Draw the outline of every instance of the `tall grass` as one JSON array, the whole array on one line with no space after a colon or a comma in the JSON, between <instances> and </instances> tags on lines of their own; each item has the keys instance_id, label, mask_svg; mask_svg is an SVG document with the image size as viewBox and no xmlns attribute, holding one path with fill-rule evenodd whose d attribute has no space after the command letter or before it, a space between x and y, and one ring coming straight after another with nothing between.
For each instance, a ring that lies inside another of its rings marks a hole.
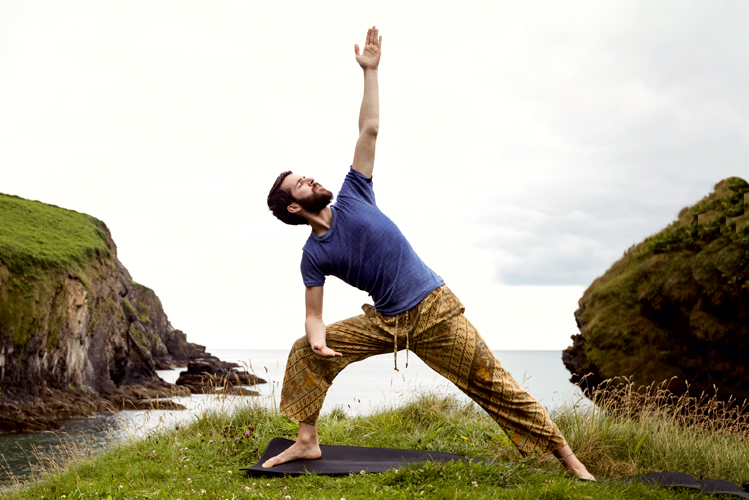
<instances>
[{"instance_id":1,"label":"tall grass","mask_svg":"<svg viewBox=\"0 0 749 500\"><path fill-rule=\"evenodd\" d=\"M715 398L692 398L670 394L664 387L639 388L611 383L592 394L598 406L575 400L552 412L555 420L577 454L599 481L589 485L566 476L560 464L548 453L522 460L506 437L480 408L452 397L423 393L400 405L380 409L369 415L352 417L341 407L323 415L318 424L322 444L330 444L435 450L494 460L498 465L453 463L423 464L381 474L359 474L349 477L248 478L238 470L258 461L266 443L275 436L295 437L298 424L251 398L241 398L241 404L229 404L234 398L216 394L216 404L191 417L191 422L178 424L164 420L162 426L134 432L99 453L83 444L63 457L41 456L31 481L15 481L16 488L5 493L8 499L45 498L178 498L335 498L369 498L382 495L391 498L669 498L699 498L689 494L615 481L635 474L671 470L740 482L749 478L749 453L746 406L718 402Z\"/></svg>"},{"instance_id":2,"label":"tall grass","mask_svg":"<svg viewBox=\"0 0 749 500\"><path fill-rule=\"evenodd\" d=\"M556 412L555 419L567 439L574 443L576 454L598 474L607 477L624 477L640 473L674 471L730 480L739 483L749 478L749 408L747 402L720 401L716 394L697 397L674 394L667 389L668 383L641 387L626 379L607 380L590 395L596 405L568 405Z\"/></svg>"}]
</instances>

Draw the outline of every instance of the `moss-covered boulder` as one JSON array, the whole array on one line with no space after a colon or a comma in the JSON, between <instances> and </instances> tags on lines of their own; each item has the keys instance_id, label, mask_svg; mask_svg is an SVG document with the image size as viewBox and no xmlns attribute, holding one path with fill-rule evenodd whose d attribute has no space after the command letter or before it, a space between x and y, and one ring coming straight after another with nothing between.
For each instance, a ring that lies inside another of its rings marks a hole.
<instances>
[{"instance_id":1,"label":"moss-covered boulder","mask_svg":"<svg viewBox=\"0 0 749 500\"><path fill-rule=\"evenodd\" d=\"M645 385L671 380L670 390L713 393L715 387L721 397L749 398L749 183L734 176L716 184L714 191L693 206L682 209L677 220L655 235L632 247L602 276L594 281L581 298L575 315L580 332L572 337L574 343L563 352L563 360L575 383L587 374L586 383L596 387L604 378L631 377L636 384Z\"/></svg>"}]
</instances>

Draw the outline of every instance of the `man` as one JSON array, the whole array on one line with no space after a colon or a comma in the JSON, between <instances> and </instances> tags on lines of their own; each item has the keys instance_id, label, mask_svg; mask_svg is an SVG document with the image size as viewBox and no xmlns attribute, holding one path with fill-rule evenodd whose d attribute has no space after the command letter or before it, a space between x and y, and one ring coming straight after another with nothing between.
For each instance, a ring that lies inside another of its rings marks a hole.
<instances>
[{"instance_id":1,"label":"man","mask_svg":"<svg viewBox=\"0 0 749 500\"><path fill-rule=\"evenodd\" d=\"M552 451L570 472L581 479L594 480L572 451L544 408L523 389L501 366L478 333L463 315L464 307L433 271L420 260L395 224L377 208L372 183L376 141L379 127L378 70L381 53L381 39L376 28L368 29L365 45L361 53L355 44L356 61L364 71L364 93L359 116L359 133L352 165L334 205L329 207L333 194L310 178L284 171L277 179L268 197L268 205L275 216L287 224L308 224L313 229L303 249L301 268L306 291L306 336L296 341L290 353L283 384L280 411L300 422L298 440L289 449L265 462L265 468L297 459L315 459L321 456L316 423L328 388L337 374L350 363L393 350L396 357L399 349L410 349L436 371L455 384L482 407L504 429L523 457L537 451ZM365 314L326 326L322 320L323 288L326 275L333 275L371 295L375 306L363 305Z\"/></svg>"}]
</instances>

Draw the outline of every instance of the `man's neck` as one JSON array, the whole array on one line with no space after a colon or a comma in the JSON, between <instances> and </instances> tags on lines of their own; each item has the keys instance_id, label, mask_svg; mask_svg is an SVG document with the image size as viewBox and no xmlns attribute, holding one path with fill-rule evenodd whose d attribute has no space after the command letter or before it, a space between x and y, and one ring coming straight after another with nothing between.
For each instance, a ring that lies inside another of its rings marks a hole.
<instances>
[{"instance_id":1,"label":"man's neck","mask_svg":"<svg viewBox=\"0 0 749 500\"><path fill-rule=\"evenodd\" d=\"M324 235L330 228L332 220L332 212L330 207L326 207L318 213L306 217L314 233L318 236Z\"/></svg>"}]
</instances>

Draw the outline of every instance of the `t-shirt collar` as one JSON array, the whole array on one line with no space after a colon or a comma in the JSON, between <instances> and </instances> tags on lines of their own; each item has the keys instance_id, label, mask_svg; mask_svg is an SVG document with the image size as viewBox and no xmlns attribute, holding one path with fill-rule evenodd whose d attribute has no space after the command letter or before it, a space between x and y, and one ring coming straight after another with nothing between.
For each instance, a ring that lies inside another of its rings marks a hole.
<instances>
[{"instance_id":1,"label":"t-shirt collar","mask_svg":"<svg viewBox=\"0 0 749 500\"><path fill-rule=\"evenodd\" d=\"M330 237L334 230L337 216L337 211L334 205L331 205L330 207L332 214L331 220L330 227L323 235L319 236L314 231L311 231L311 237L320 242L324 242Z\"/></svg>"}]
</instances>

